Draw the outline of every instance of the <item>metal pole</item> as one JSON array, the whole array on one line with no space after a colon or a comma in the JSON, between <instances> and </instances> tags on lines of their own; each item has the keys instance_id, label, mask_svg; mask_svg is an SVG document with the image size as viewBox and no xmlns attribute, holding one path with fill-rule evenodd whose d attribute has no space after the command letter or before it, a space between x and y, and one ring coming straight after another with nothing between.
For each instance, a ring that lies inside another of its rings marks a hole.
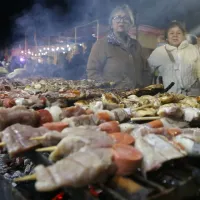
<instances>
[{"instance_id":1,"label":"metal pole","mask_svg":"<svg viewBox=\"0 0 200 200\"><path fill-rule=\"evenodd\" d=\"M75 45L77 42L77 27L75 27Z\"/></svg>"},{"instance_id":2,"label":"metal pole","mask_svg":"<svg viewBox=\"0 0 200 200\"><path fill-rule=\"evenodd\" d=\"M97 41L99 38L99 27L100 29L99 24L99 20L97 20Z\"/></svg>"}]
</instances>

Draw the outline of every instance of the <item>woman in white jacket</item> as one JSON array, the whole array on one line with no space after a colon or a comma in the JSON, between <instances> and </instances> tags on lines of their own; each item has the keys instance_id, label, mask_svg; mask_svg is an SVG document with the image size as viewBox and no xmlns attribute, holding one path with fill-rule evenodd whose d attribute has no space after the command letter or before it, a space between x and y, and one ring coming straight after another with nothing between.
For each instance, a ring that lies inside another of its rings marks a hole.
<instances>
[{"instance_id":1,"label":"woman in white jacket","mask_svg":"<svg viewBox=\"0 0 200 200\"><path fill-rule=\"evenodd\" d=\"M170 92L183 93L189 95L200 95L200 86L199 82L200 74L200 57L199 53L197 49L194 45L188 43L185 37L186 32L180 23L176 22L172 22L166 32L166 40L168 44L158 47L153 51L148 60L148 61L153 73L157 69L159 73L159 76L162 76L164 85L166 88L172 81L176 84L171 88Z\"/></svg>"}]
</instances>

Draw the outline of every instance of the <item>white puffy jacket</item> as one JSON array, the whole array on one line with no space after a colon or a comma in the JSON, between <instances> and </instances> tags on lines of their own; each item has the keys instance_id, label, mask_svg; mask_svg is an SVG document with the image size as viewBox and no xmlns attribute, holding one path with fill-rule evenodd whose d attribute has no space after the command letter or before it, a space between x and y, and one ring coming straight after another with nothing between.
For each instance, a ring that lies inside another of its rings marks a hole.
<instances>
[{"instance_id":1,"label":"white puffy jacket","mask_svg":"<svg viewBox=\"0 0 200 200\"><path fill-rule=\"evenodd\" d=\"M196 89L200 91L199 84L197 84L200 77L200 56L198 51L196 47L195 46L190 44L185 40L180 44L178 48L170 45L168 44L161 46L155 49L150 56L148 60L149 64L151 68L152 72L157 68L158 68L159 76L162 76L164 85L166 88L172 81L176 84L171 88L170 92L174 92L179 93L184 90L181 90L182 87L185 90L192 90L190 89L194 87L194 85L198 85ZM166 50L166 49L171 52L174 58L175 62L174 64L170 59Z\"/></svg>"}]
</instances>

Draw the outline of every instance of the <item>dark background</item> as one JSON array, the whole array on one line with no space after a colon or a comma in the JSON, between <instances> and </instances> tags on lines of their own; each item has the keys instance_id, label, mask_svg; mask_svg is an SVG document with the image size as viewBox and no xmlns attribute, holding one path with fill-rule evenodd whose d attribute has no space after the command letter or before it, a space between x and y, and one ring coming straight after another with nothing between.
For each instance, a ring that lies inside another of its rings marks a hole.
<instances>
[{"instance_id":1,"label":"dark background","mask_svg":"<svg viewBox=\"0 0 200 200\"><path fill-rule=\"evenodd\" d=\"M196 34L200 34L200 27L198 27L200 23L200 0L14 0L5 0L1 2L0 11L0 22L1 26L0 37L0 47L7 45L11 45L18 41L22 40L26 31L27 36L33 37L34 30L37 30L37 34L40 36L50 36L80 24L85 23L97 19L104 19L106 21L112 9L121 4L129 4L137 14L137 23L154 26L161 28L165 28L170 21L174 20L178 20L186 22L186 28Z\"/></svg>"}]
</instances>

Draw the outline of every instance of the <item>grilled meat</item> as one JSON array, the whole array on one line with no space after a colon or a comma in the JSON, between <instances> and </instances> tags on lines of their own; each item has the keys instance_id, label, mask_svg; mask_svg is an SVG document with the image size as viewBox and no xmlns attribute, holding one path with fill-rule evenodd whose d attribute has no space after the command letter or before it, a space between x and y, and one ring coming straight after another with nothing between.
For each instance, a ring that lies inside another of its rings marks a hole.
<instances>
[{"instance_id":1,"label":"grilled meat","mask_svg":"<svg viewBox=\"0 0 200 200\"><path fill-rule=\"evenodd\" d=\"M86 149L82 152L77 152L59 161L55 164L51 166L46 168L42 165L37 166L35 169L37 180L35 186L37 190L43 192L55 190L61 187L81 187L85 186L89 184L105 181L107 176L114 173L110 171L112 164L112 152L110 148L102 148L100 149Z\"/></svg>"},{"instance_id":2,"label":"grilled meat","mask_svg":"<svg viewBox=\"0 0 200 200\"><path fill-rule=\"evenodd\" d=\"M6 128L3 132L2 130L2 141L6 144L7 150L10 156L12 157L29 150L33 148L34 148L40 144L38 141L34 141L28 140L32 137L40 136L48 132L48 129L44 128L45 127L34 128L30 126L18 124L15 124L11 126Z\"/></svg>"},{"instance_id":3,"label":"grilled meat","mask_svg":"<svg viewBox=\"0 0 200 200\"><path fill-rule=\"evenodd\" d=\"M72 153L79 151L81 148L86 146L98 148L103 147L110 147L114 144L114 140L106 133L101 131L95 131L88 132L87 130L83 136L79 135L79 136L75 134L73 135L69 135L62 139L58 145L57 145L55 150L51 153L49 158L54 161L55 161L63 157L67 156Z\"/></svg>"}]
</instances>

